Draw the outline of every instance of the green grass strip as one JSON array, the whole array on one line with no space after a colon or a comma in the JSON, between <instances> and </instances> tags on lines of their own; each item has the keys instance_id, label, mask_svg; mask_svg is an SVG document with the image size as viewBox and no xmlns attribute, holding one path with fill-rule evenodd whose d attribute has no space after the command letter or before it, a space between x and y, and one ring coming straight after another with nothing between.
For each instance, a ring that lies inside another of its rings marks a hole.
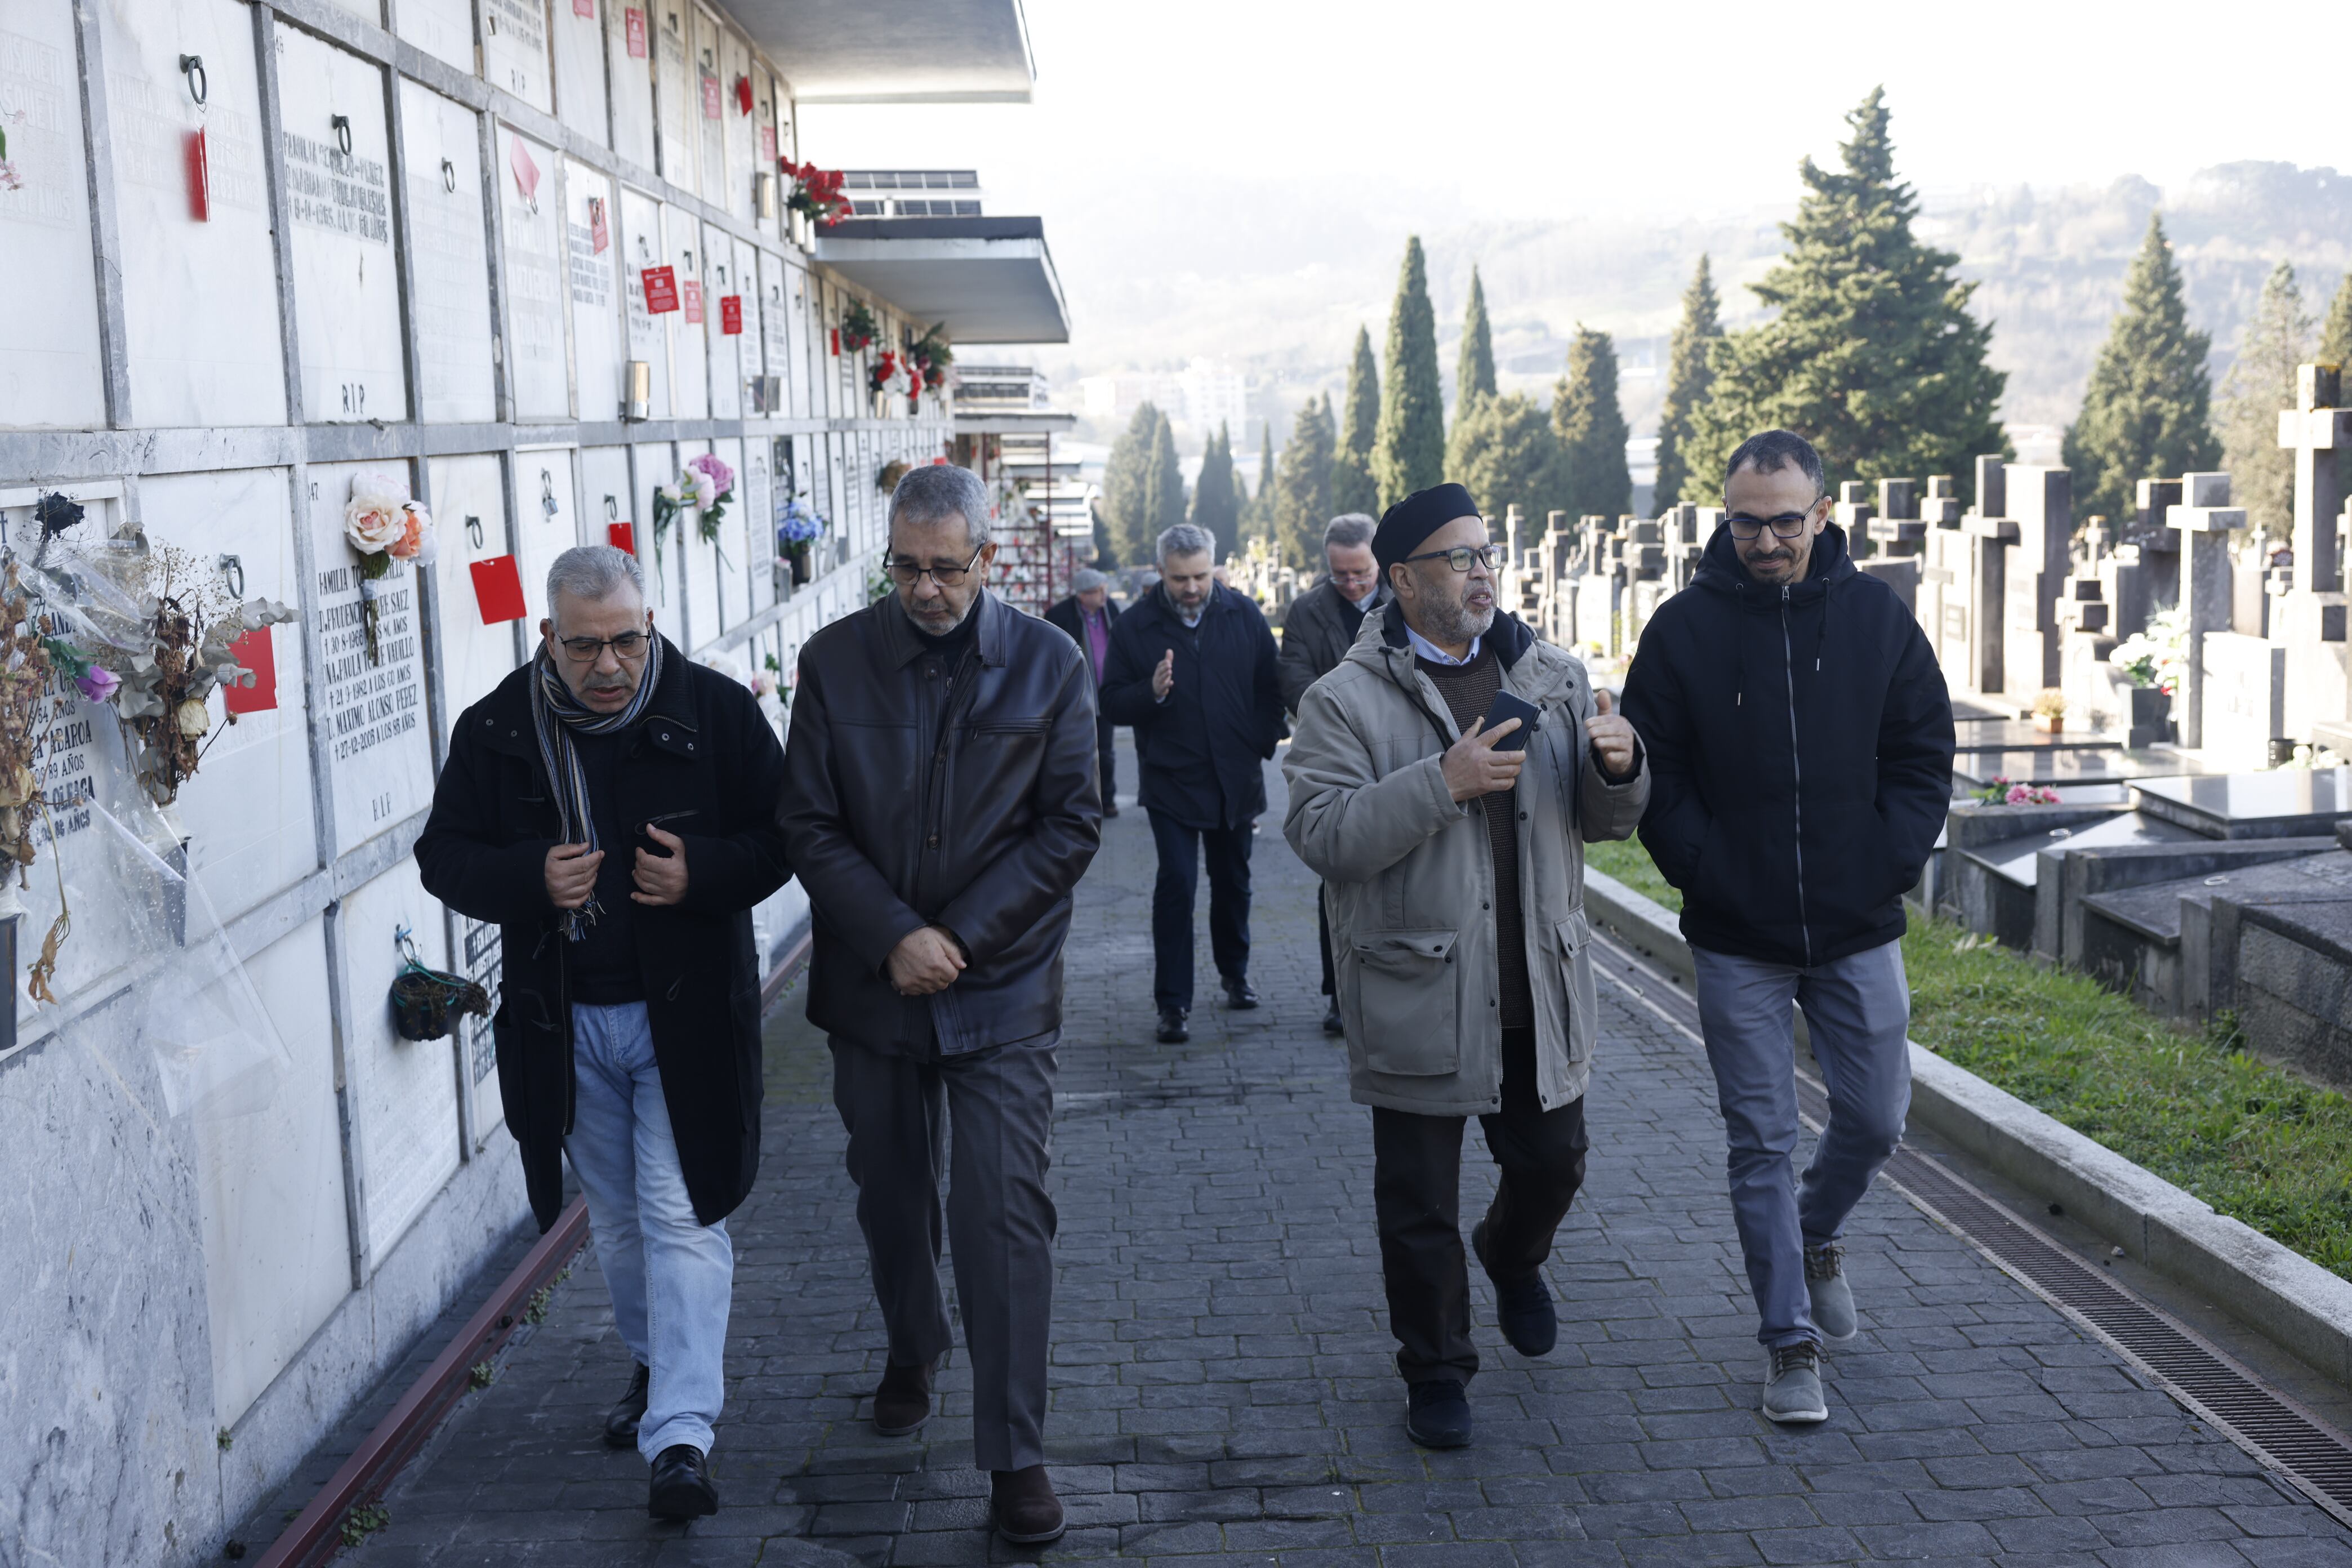
<instances>
[{"instance_id":1,"label":"green grass strip","mask_svg":"<svg viewBox=\"0 0 2352 1568\"><path fill-rule=\"evenodd\" d=\"M2045 968L1945 920L1921 920L1914 913L1903 946L1913 997L1911 1038L2322 1266L2352 1279L2352 1100L2249 1055L2227 1015L2203 1034L2158 1017L2080 973ZM1637 842L1588 846L1589 863L1675 910L1681 902Z\"/></svg>"}]
</instances>

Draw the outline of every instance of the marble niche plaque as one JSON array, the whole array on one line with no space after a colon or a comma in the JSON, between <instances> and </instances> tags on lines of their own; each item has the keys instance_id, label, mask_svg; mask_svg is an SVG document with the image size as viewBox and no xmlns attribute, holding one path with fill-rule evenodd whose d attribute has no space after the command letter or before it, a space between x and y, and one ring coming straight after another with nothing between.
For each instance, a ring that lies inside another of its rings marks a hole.
<instances>
[{"instance_id":1,"label":"marble niche plaque","mask_svg":"<svg viewBox=\"0 0 2352 1568\"><path fill-rule=\"evenodd\" d=\"M478 118L466 107L404 78L401 82L411 262L415 277L415 299L421 351L419 400L424 420L437 423L488 422L497 416Z\"/></svg>"},{"instance_id":2,"label":"marble niche plaque","mask_svg":"<svg viewBox=\"0 0 2352 1568\"><path fill-rule=\"evenodd\" d=\"M436 574L441 642L438 651L446 710L445 727L489 691L517 665L513 622L485 623L471 565L513 553L499 458L488 453L431 458L434 510L441 530Z\"/></svg>"},{"instance_id":3,"label":"marble niche plaque","mask_svg":"<svg viewBox=\"0 0 2352 1568\"><path fill-rule=\"evenodd\" d=\"M551 80L547 0L479 0L482 34L482 64L484 79L543 112L552 111Z\"/></svg>"},{"instance_id":4,"label":"marble niche plaque","mask_svg":"<svg viewBox=\"0 0 2352 1568\"><path fill-rule=\"evenodd\" d=\"M706 286L705 330L709 362L709 383L711 416L718 418L740 418L743 411L742 347L748 333L727 334L721 300L740 293L742 276L738 268L734 240L725 230L705 224L701 242Z\"/></svg>"},{"instance_id":5,"label":"marble niche plaque","mask_svg":"<svg viewBox=\"0 0 2352 1568\"><path fill-rule=\"evenodd\" d=\"M614 417L622 397L623 326L618 279L622 251L621 226L610 178L584 164L567 159L564 185L565 226L574 371L580 418L604 422Z\"/></svg>"},{"instance_id":6,"label":"marble niche plaque","mask_svg":"<svg viewBox=\"0 0 2352 1568\"><path fill-rule=\"evenodd\" d=\"M344 518L354 476L387 472L410 484L403 464L373 462L311 466L306 501L312 535L315 583L306 608L322 643L320 710L314 719L328 749L337 855L344 854L429 805L433 779L416 568L395 561L389 574L374 583L378 610L378 657L372 660L367 653L357 555L344 538ZM448 553L450 525L436 499L433 510L444 556Z\"/></svg>"},{"instance_id":7,"label":"marble niche plaque","mask_svg":"<svg viewBox=\"0 0 2352 1568\"><path fill-rule=\"evenodd\" d=\"M558 114L567 128L600 145L606 142L607 114L604 10L614 0L584 0L584 5L577 0L553 0L551 21Z\"/></svg>"},{"instance_id":8,"label":"marble niche plaque","mask_svg":"<svg viewBox=\"0 0 2352 1568\"><path fill-rule=\"evenodd\" d=\"M621 157L645 169L656 163L651 38L651 0L597 0L604 11L605 58L609 68L613 150Z\"/></svg>"},{"instance_id":9,"label":"marble niche plaque","mask_svg":"<svg viewBox=\"0 0 2352 1568\"><path fill-rule=\"evenodd\" d=\"M0 110L6 111L9 156L20 177L16 188L0 190L0 273L12 300L41 300L39 310L12 310L0 338L0 427L83 428L104 426L105 416L77 52L71 6L50 5L13 5L0 16Z\"/></svg>"},{"instance_id":10,"label":"marble niche plaque","mask_svg":"<svg viewBox=\"0 0 2352 1568\"><path fill-rule=\"evenodd\" d=\"M687 6L683 0L655 0L652 18L655 96L658 122L659 175L688 192L697 190L694 150L698 137L694 127L700 116L687 37Z\"/></svg>"},{"instance_id":11,"label":"marble niche plaque","mask_svg":"<svg viewBox=\"0 0 2352 1568\"><path fill-rule=\"evenodd\" d=\"M589 544L610 544L609 525L617 522L629 522L637 552L650 560L650 541L645 531L649 525L635 510L630 486L627 447L585 447L581 454L582 488L579 499L583 527L580 542Z\"/></svg>"},{"instance_id":12,"label":"marble niche plaque","mask_svg":"<svg viewBox=\"0 0 2352 1568\"><path fill-rule=\"evenodd\" d=\"M526 658L539 645L538 622L548 614L545 577L558 554L582 542L572 481L573 449L568 447L520 448L514 458L517 483L517 556L527 612L521 632Z\"/></svg>"},{"instance_id":13,"label":"marble niche plaque","mask_svg":"<svg viewBox=\"0 0 2352 1568\"><path fill-rule=\"evenodd\" d=\"M677 417L690 419L709 416L707 334L716 325L708 319L716 311L709 294L705 253L698 219L683 208L665 205L662 209L667 263L675 268L681 301L680 309L664 318L671 323L674 374L672 393ZM699 313L704 321L691 320Z\"/></svg>"},{"instance_id":14,"label":"marble niche plaque","mask_svg":"<svg viewBox=\"0 0 2352 1568\"><path fill-rule=\"evenodd\" d=\"M571 376L565 324L567 283L559 159L550 149L500 124L497 137L507 286L509 375L518 420L558 420L571 416Z\"/></svg>"},{"instance_id":15,"label":"marble niche plaque","mask_svg":"<svg viewBox=\"0 0 2352 1568\"><path fill-rule=\"evenodd\" d=\"M621 229L617 242L624 252L621 265L626 359L647 363L650 369L649 418L672 418L670 337L678 311L650 314L643 284L644 269L666 264L666 249L661 231L660 205L651 197L625 186L621 192Z\"/></svg>"}]
</instances>

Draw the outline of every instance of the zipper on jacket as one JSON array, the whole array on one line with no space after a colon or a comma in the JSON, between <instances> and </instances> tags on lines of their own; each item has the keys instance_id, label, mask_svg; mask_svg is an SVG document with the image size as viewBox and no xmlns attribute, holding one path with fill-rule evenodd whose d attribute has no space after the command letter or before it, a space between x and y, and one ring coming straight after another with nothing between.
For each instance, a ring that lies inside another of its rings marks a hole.
<instances>
[{"instance_id":1,"label":"zipper on jacket","mask_svg":"<svg viewBox=\"0 0 2352 1568\"><path fill-rule=\"evenodd\" d=\"M1801 763L1799 752L1799 734L1794 689L1794 660L1788 619L1791 591L1785 584L1781 590L1781 621L1789 694L1789 711L1791 737L1792 779L1795 788L1792 804L1796 834L1794 841L1797 899L1799 907L1801 938L1807 968L1812 967L1803 887L1801 794Z\"/></svg>"}]
</instances>

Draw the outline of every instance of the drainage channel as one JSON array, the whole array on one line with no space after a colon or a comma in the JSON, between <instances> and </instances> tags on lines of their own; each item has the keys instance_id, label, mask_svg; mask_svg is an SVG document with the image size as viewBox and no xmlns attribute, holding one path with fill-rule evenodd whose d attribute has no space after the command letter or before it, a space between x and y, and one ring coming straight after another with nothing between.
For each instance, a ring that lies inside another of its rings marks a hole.
<instances>
[{"instance_id":1,"label":"drainage channel","mask_svg":"<svg viewBox=\"0 0 2352 1568\"><path fill-rule=\"evenodd\" d=\"M2265 1386L2247 1369L2176 1319L2139 1299L1939 1162L1906 1144L1889 1161L1884 1174L1904 1195L2115 1352L2197 1416L2219 1430L2339 1521L2352 1525L2352 1442L2293 1400ZM1696 1043L1699 1040L1697 1010L1687 990L1607 936L1595 935L1603 973ZM1800 1111L1817 1132L1830 1113L1827 1094L1816 1078L1798 1071Z\"/></svg>"}]
</instances>

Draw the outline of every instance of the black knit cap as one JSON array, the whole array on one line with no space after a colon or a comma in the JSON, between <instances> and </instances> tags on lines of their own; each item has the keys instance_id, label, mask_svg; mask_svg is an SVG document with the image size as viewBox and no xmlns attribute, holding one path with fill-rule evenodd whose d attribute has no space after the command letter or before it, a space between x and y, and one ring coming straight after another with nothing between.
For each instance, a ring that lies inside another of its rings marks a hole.
<instances>
[{"instance_id":1,"label":"black knit cap","mask_svg":"<svg viewBox=\"0 0 2352 1568\"><path fill-rule=\"evenodd\" d=\"M1416 491L1388 509L1381 518L1372 542L1374 556L1384 576L1388 568L1412 554L1433 533L1463 516L1484 516L1465 485L1448 482Z\"/></svg>"}]
</instances>

